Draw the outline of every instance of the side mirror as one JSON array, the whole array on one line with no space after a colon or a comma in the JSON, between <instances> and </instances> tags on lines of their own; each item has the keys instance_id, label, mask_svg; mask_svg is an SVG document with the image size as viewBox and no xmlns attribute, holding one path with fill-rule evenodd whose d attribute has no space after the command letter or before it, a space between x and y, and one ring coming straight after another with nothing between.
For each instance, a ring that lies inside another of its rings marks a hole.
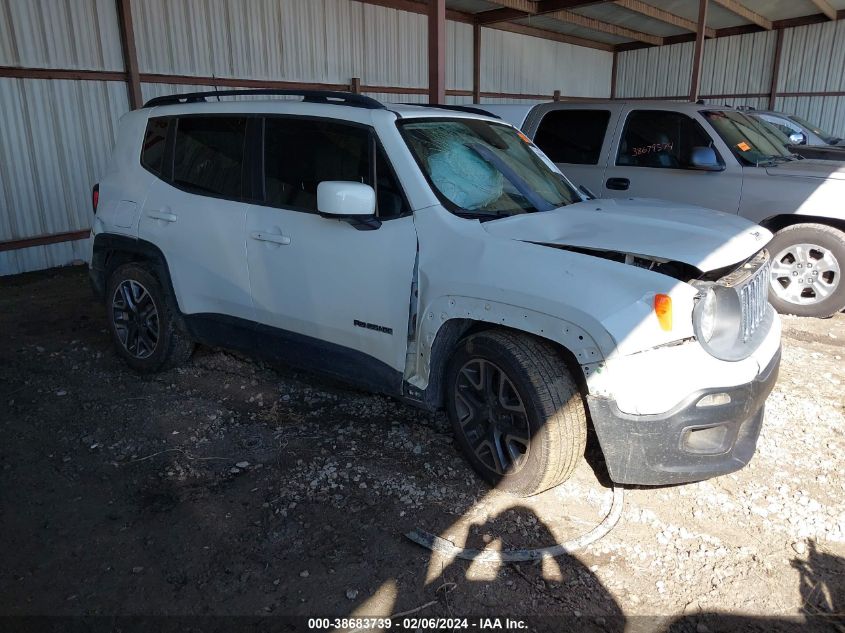
<instances>
[{"instance_id":1,"label":"side mirror","mask_svg":"<svg viewBox=\"0 0 845 633\"><path fill-rule=\"evenodd\" d=\"M317 209L320 214L328 216L334 216L340 218L359 218L363 216L374 216L376 209L376 198L374 189L368 185L356 182L344 181L323 181L318 184L317 191Z\"/></svg>"},{"instance_id":2,"label":"side mirror","mask_svg":"<svg viewBox=\"0 0 845 633\"><path fill-rule=\"evenodd\" d=\"M806 135L800 132L794 132L788 136L791 145L803 145L807 143L807 139Z\"/></svg>"},{"instance_id":3,"label":"side mirror","mask_svg":"<svg viewBox=\"0 0 845 633\"><path fill-rule=\"evenodd\" d=\"M693 147L690 159L690 168L695 170L710 171L723 171L725 168L719 161L714 149L710 147L698 146L700 147Z\"/></svg>"}]
</instances>

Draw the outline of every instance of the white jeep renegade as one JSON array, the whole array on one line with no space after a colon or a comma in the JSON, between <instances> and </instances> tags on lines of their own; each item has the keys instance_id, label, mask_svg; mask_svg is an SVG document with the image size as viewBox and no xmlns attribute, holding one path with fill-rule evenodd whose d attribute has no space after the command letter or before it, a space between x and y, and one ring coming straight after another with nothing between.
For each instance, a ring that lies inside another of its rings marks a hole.
<instances>
[{"instance_id":1,"label":"white jeep renegade","mask_svg":"<svg viewBox=\"0 0 845 633\"><path fill-rule=\"evenodd\" d=\"M776 379L780 355L780 320L766 300L769 232L743 219L689 206L654 201L596 200L578 190L517 129L473 108L390 105L347 93L297 93L305 99L219 100L257 91L230 91L157 98L123 118L110 167L95 189L90 277L107 305L108 322L119 353L139 372L157 371L188 360L195 341L246 350L324 374L431 409L445 407L466 457L487 480L515 493L534 494L566 480L583 454L589 413L612 479L620 483L659 484L693 481L736 470L752 459L763 418L764 403Z\"/></svg>"}]
</instances>

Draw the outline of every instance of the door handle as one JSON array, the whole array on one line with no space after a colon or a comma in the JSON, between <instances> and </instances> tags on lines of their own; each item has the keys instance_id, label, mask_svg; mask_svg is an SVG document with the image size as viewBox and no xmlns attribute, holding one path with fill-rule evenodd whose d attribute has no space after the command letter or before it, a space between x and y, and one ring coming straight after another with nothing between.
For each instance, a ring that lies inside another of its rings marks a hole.
<instances>
[{"instance_id":1,"label":"door handle","mask_svg":"<svg viewBox=\"0 0 845 633\"><path fill-rule=\"evenodd\" d=\"M276 233L271 233L259 231L251 232L251 238L260 241L264 241L282 245L289 245L291 241L290 237Z\"/></svg>"},{"instance_id":2,"label":"door handle","mask_svg":"<svg viewBox=\"0 0 845 633\"><path fill-rule=\"evenodd\" d=\"M148 210L146 214L149 218L160 220L167 222L177 222L177 215L165 209L159 210Z\"/></svg>"},{"instance_id":3,"label":"door handle","mask_svg":"<svg viewBox=\"0 0 845 633\"><path fill-rule=\"evenodd\" d=\"M627 190L630 185L630 180L627 178L610 178L606 181L605 185L607 189L618 190Z\"/></svg>"}]
</instances>

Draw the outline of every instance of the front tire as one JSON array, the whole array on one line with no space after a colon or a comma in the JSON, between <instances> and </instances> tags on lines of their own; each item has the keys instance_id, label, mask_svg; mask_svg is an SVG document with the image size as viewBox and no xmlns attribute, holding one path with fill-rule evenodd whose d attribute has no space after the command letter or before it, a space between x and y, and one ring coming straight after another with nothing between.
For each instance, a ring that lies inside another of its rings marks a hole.
<instances>
[{"instance_id":1,"label":"front tire","mask_svg":"<svg viewBox=\"0 0 845 633\"><path fill-rule=\"evenodd\" d=\"M845 285L842 281L842 274L845 270L845 233L829 226L818 224L797 224L783 229L776 234L768 246L771 257L771 279L769 296L770 302L779 313L813 317L829 317L845 308Z\"/></svg>"},{"instance_id":2,"label":"front tire","mask_svg":"<svg viewBox=\"0 0 845 633\"><path fill-rule=\"evenodd\" d=\"M117 352L131 368L140 373L154 373L186 363L193 351L194 344L180 326L177 316L168 303L161 285L155 276L141 264L130 263L119 267L110 276L107 288L106 301L108 324Z\"/></svg>"},{"instance_id":3,"label":"front tire","mask_svg":"<svg viewBox=\"0 0 845 633\"><path fill-rule=\"evenodd\" d=\"M563 482L570 477L585 450L587 421L581 395L565 364L551 345L527 335L502 331L479 333L464 340L450 361L446 376L446 407L457 441L470 463L483 478L501 490L523 496L538 494Z\"/></svg>"}]
</instances>

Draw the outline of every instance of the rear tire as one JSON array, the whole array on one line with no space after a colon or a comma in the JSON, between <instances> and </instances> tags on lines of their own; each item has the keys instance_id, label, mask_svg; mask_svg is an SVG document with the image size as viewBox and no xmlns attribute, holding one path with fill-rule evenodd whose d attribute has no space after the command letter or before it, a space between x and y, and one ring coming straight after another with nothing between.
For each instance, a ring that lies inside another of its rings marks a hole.
<instances>
[{"instance_id":1,"label":"rear tire","mask_svg":"<svg viewBox=\"0 0 845 633\"><path fill-rule=\"evenodd\" d=\"M154 373L181 365L188 361L194 349L194 343L183 330L180 319L170 305L158 280L143 264L130 263L119 267L111 275L107 286L106 303L108 325L118 354L124 359L131 368L140 373Z\"/></svg>"},{"instance_id":2,"label":"rear tire","mask_svg":"<svg viewBox=\"0 0 845 633\"><path fill-rule=\"evenodd\" d=\"M522 496L534 495L560 484L570 477L585 450L587 423L581 395L567 368L551 344L523 334L500 331L479 333L462 341L449 363L446 375L446 408L458 442L470 463L483 478L501 490Z\"/></svg>"},{"instance_id":3,"label":"rear tire","mask_svg":"<svg viewBox=\"0 0 845 633\"><path fill-rule=\"evenodd\" d=\"M820 224L798 224L784 228L777 233L767 247L772 259L772 271L769 296L770 302L779 313L822 318L831 316L845 308L845 285L842 281L842 275L845 271L845 233L832 227Z\"/></svg>"}]
</instances>

